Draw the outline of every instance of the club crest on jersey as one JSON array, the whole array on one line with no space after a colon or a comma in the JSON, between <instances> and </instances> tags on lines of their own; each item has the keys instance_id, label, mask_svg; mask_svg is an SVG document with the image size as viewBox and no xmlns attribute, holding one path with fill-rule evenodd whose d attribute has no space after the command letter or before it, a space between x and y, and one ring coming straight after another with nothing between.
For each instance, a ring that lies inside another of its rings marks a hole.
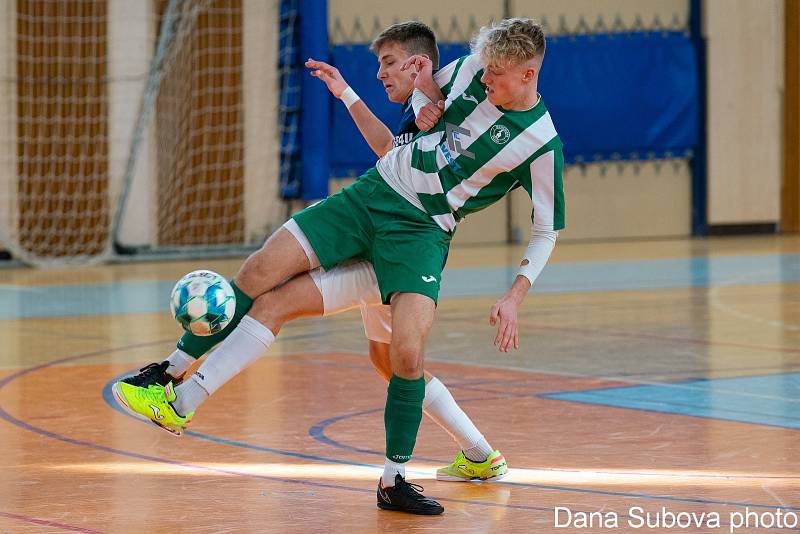
<instances>
[{"instance_id":1,"label":"club crest on jersey","mask_svg":"<svg viewBox=\"0 0 800 534\"><path fill-rule=\"evenodd\" d=\"M497 144L502 145L509 141L510 137L510 133L509 129L505 126L495 124L490 130L490 136L493 141Z\"/></svg>"}]
</instances>

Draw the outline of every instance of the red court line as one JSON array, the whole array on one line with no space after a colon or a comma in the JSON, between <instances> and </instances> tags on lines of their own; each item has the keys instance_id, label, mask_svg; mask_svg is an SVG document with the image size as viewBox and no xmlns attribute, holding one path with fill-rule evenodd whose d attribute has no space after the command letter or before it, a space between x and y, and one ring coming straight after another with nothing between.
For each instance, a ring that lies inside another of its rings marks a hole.
<instances>
[{"instance_id":1,"label":"red court line","mask_svg":"<svg viewBox=\"0 0 800 534\"><path fill-rule=\"evenodd\" d=\"M58 528L63 530L91 534L103 534L99 531L77 527L76 527L47 520L33 518L28 516L9 513L0 511L0 517L4 517L38 525Z\"/></svg>"}]
</instances>

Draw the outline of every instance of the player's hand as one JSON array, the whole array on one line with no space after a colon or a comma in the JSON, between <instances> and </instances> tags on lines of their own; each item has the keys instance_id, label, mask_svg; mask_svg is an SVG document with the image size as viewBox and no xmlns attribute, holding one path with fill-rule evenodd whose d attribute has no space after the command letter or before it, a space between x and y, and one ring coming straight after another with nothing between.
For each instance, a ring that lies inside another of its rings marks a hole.
<instances>
[{"instance_id":1,"label":"player's hand","mask_svg":"<svg viewBox=\"0 0 800 534\"><path fill-rule=\"evenodd\" d=\"M429 103L421 108L416 118L415 123L420 130L427 131L433 128L438 122L442 115L445 106L443 101L440 100L437 104Z\"/></svg>"},{"instance_id":2,"label":"player's hand","mask_svg":"<svg viewBox=\"0 0 800 534\"><path fill-rule=\"evenodd\" d=\"M305 62L305 66L311 69L310 75L318 78L325 83L330 92L337 98L340 98L342 94L347 88L348 84L336 68L324 62L314 60L310 58Z\"/></svg>"},{"instance_id":3,"label":"player's hand","mask_svg":"<svg viewBox=\"0 0 800 534\"><path fill-rule=\"evenodd\" d=\"M490 313L489 322L491 326L498 326L494 344L502 352L508 352L509 348L519 349L518 317L519 301L511 295L506 294L493 305Z\"/></svg>"},{"instance_id":4,"label":"player's hand","mask_svg":"<svg viewBox=\"0 0 800 534\"><path fill-rule=\"evenodd\" d=\"M413 68L415 76L414 81L415 88L419 88L417 83L427 79L432 79L432 61L427 55L421 54L413 55L406 60L401 67L401 71Z\"/></svg>"}]
</instances>

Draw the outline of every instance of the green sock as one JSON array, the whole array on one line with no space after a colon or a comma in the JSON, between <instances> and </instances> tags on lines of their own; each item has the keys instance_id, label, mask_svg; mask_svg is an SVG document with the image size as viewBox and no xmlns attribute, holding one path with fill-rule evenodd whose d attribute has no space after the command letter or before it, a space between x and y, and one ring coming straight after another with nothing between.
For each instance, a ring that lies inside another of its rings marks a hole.
<instances>
[{"instance_id":1,"label":"green sock","mask_svg":"<svg viewBox=\"0 0 800 534\"><path fill-rule=\"evenodd\" d=\"M422 409L425 392L425 383L424 378L409 380L393 375L389 382L386 405L384 415L386 438L386 457L394 462L403 463L409 460L412 455L423 413Z\"/></svg>"},{"instance_id":2,"label":"green sock","mask_svg":"<svg viewBox=\"0 0 800 534\"><path fill-rule=\"evenodd\" d=\"M221 331L215 334L208 336L197 336L188 332L184 333L177 345L178 349L188 354L195 359L199 358L217 344L225 339L235 328L250 309L253 303L253 299L240 290L232 279L230 282L236 297L236 304L234 316L228 325Z\"/></svg>"}]
</instances>

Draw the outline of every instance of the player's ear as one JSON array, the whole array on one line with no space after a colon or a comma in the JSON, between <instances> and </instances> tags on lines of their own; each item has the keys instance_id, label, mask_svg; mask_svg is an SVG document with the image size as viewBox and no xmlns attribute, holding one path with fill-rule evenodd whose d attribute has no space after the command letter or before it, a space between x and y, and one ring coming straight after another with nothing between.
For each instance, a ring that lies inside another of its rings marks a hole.
<instances>
[{"instance_id":1,"label":"player's ear","mask_svg":"<svg viewBox=\"0 0 800 534\"><path fill-rule=\"evenodd\" d=\"M530 67L525 71L525 73L523 76L523 81L528 82L534 79L536 72L534 68Z\"/></svg>"}]
</instances>

